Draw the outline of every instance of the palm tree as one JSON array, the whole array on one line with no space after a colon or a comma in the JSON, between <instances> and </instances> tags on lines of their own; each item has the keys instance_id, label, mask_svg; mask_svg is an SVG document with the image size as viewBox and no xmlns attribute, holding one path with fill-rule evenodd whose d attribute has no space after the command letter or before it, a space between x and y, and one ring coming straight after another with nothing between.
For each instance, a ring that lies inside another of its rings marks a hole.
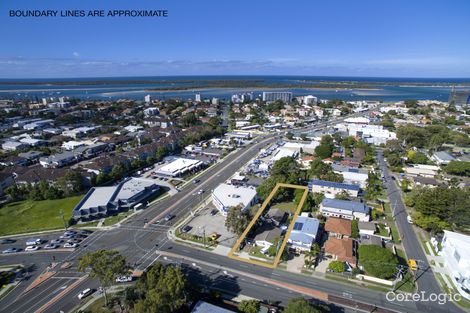
<instances>
[{"instance_id":1,"label":"palm tree","mask_svg":"<svg viewBox=\"0 0 470 313\"><path fill-rule=\"evenodd\" d=\"M304 264L305 262L305 267L310 268L315 264L315 261L320 251L320 247L317 242L311 248L311 250L305 253L305 257Z\"/></svg>"}]
</instances>

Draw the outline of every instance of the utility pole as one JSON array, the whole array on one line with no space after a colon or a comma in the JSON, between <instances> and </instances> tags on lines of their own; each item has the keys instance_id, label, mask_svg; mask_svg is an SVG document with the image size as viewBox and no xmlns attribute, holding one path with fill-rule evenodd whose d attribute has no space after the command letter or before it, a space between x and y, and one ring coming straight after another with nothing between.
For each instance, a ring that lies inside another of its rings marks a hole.
<instances>
[{"instance_id":1,"label":"utility pole","mask_svg":"<svg viewBox=\"0 0 470 313\"><path fill-rule=\"evenodd\" d=\"M206 239L205 230L205 226L203 226L203 243L204 249L206 246Z\"/></svg>"},{"instance_id":2,"label":"utility pole","mask_svg":"<svg viewBox=\"0 0 470 313\"><path fill-rule=\"evenodd\" d=\"M60 210L60 214L62 221L63 221L65 230L67 230L67 224L64 217L64 213L62 209Z\"/></svg>"}]
</instances>

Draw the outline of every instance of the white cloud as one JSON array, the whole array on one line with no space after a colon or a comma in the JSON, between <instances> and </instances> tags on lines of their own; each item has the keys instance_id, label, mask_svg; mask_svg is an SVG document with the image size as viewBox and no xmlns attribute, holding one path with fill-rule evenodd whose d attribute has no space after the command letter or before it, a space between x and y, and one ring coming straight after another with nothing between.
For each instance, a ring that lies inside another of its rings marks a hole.
<instances>
[{"instance_id":1,"label":"white cloud","mask_svg":"<svg viewBox=\"0 0 470 313\"><path fill-rule=\"evenodd\" d=\"M77 52L75 51L71 54L75 57L79 57L81 55Z\"/></svg>"}]
</instances>

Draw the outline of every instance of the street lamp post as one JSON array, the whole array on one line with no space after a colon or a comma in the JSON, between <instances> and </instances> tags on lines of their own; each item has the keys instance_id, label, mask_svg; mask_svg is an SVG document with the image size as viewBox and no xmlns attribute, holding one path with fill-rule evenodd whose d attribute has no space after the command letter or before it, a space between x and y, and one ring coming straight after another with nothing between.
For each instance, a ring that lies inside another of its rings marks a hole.
<instances>
[{"instance_id":1,"label":"street lamp post","mask_svg":"<svg viewBox=\"0 0 470 313\"><path fill-rule=\"evenodd\" d=\"M63 221L65 230L67 230L67 224L64 217L64 213L62 209L60 210L60 214L62 221Z\"/></svg>"}]
</instances>

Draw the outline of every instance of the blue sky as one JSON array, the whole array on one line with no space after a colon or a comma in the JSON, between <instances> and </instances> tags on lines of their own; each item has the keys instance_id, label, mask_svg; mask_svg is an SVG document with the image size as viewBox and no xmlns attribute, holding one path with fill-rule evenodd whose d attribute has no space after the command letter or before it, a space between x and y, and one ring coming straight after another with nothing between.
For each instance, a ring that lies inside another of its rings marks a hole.
<instances>
[{"instance_id":1,"label":"blue sky","mask_svg":"<svg viewBox=\"0 0 470 313\"><path fill-rule=\"evenodd\" d=\"M441 1L407 0L382 1L372 0L332 0L324 1L302 0L281 1L253 0L1 0L0 5L0 32L2 45L0 51L0 78L7 78L122 76L200 75L309 75L407 77L470 77L470 25L468 21L470 0ZM87 10L102 9L168 9L169 18L71 18L12 18L7 15L12 10L79 9Z\"/></svg>"}]
</instances>

